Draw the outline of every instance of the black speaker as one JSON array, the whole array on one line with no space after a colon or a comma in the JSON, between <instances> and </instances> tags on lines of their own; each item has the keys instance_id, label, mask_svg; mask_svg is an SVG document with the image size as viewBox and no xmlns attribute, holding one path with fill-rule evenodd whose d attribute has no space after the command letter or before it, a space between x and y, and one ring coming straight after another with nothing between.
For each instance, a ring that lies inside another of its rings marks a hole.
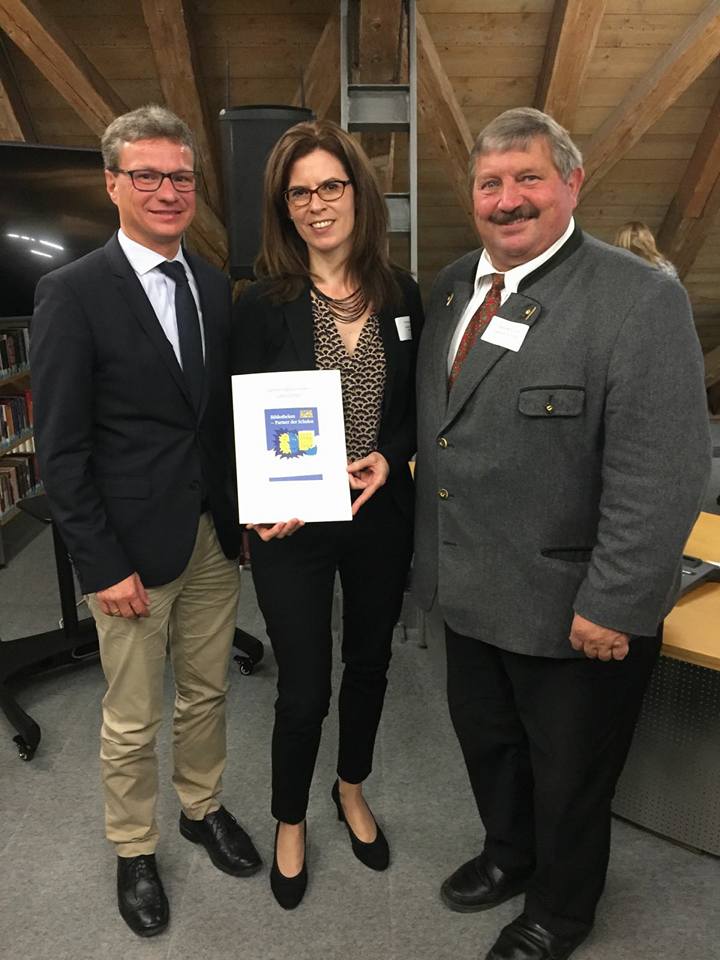
<instances>
[{"instance_id":1,"label":"black speaker","mask_svg":"<svg viewBox=\"0 0 720 960\"><path fill-rule=\"evenodd\" d=\"M228 108L219 112L227 230L229 239L229 273L235 279L253 278L253 261L260 249L263 181L266 160L273 146L284 132L297 123L314 119L311 109L288 106L259 105Z\"/></svg>"}]
</instances>

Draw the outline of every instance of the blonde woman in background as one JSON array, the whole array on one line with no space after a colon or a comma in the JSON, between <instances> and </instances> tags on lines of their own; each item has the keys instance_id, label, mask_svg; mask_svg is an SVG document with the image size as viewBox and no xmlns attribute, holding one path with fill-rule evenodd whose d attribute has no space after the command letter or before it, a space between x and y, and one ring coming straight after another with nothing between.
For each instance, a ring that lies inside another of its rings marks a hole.
<instances>
[{"instance_id":1,"label":"blonde woman in background","mask_svg":"<svg viewBox=\"0 0 720 960\"><path fill-rule=\"evenodd\" d=\"M675 279L679 279L677 272L673 264L662 255L658 249L653 235L649 227L641 221L630 221L622 226L617 233L614 244L628 250L645 260L657 268Z\"/></svg>"}]
</instances>

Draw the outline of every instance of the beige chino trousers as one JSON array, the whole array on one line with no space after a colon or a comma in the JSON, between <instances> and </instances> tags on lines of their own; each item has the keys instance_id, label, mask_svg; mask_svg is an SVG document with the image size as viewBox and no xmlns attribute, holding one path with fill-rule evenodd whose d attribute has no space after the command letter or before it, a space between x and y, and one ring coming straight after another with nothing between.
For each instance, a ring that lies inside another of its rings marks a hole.
<instances>
[{"instance_id":1,"label":"beige chino trousers","mask_svg":"<svg viewBox=\"0 0 720 960\"><path fill-rule=\"evenodd\" d=\"M225 711L229 658L235 629L240 573L237 561L227 559L221 550L210 513L201 514L194 550L183 574L171 583L149 589L150 617L132 620L103 614L94 593L87 598L98 630L102 667L109 687L103 701L100 761L105 794L106 835L122 857L154 853L159 837L155 816L158 786L155 740L163 714L163 687L166 653L170 653L176 689L173 723L173 783L185 815L197 821L220 806L218 798L226 758Z\"/></svg>"}]
</instances>

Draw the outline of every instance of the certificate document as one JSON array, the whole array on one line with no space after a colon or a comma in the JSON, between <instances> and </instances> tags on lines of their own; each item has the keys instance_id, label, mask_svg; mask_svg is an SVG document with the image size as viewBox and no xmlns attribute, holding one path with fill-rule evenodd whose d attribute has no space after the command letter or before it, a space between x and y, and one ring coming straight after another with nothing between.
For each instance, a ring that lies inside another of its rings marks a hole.
<instances>
[{"instance_id":1,"label":"certificate document","mask_svg":"<svg viewBox=\"0 0 720 960\"><path fill-rule=\"evenodd\" d=\"M308 371L233 375L232 383L239 509L240 523L274 523L297 518L307 522L352 520L351 503L346 451L340 373L336 370Z\"/></svg>"}]
</instances>

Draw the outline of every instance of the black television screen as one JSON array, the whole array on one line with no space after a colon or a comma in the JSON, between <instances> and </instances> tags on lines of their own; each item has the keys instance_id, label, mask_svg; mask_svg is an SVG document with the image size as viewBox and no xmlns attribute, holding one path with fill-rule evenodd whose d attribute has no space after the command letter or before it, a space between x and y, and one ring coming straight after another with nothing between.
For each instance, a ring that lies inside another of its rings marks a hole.
<instances>
[{"instance_id":1,"label":"black television screen","mask_svg":"<svg viewBox=\"0 0 720 960\"><path fill-rule=\"evenodd\" d=\"M117 210L106 194L101 153L93 149L43 146L33 144L0 142L0 313L0 317L27 317L32 315L35 286L42 275L104 244L118 226Z\"/></svg>"}]
</instances>

